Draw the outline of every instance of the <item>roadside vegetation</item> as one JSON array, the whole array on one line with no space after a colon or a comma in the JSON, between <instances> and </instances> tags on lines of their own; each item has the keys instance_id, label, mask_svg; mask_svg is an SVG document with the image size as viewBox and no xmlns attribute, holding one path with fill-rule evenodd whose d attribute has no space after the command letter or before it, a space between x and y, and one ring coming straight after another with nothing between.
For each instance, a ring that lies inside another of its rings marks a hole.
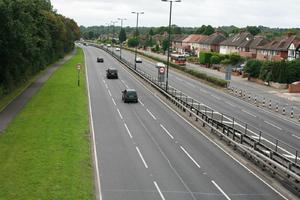
<instances>
[{"instance_id":1,"label":"roadside vegetation","mask_svg":"<svg viewBox=\"0 0 300 200\"><path fill-rule=\"evenodd\" d=\"M89 133L87 103L84 72L80 74L81 82L81 86L77 87L77 78L76 63L84 63L83 53L81 49L77 49L77 54L70 60L58 69L12 122L4 132L0 134L0 199L12 199L16 200L27 199L61 199L59 200L68 199L77 200L93 199L93 180Z\"/></svg>"},{"instance_id":2,"label":"roadside vegetation","mask_svg":"<svg viewBox=\"0 0 300 200\"><path fill-rule=\"evenodd\" d=\"M53 9L49 0L24 0L20 1L2 0L0 3L0 19L1 19L0 34L0 99L12 94L17 89L27 84L30 79L39 72L44 69L50 64L56 61L74 48L74 41L80 38L80 30L75 21L58 14Z\"/></svg>"}]
</instances>

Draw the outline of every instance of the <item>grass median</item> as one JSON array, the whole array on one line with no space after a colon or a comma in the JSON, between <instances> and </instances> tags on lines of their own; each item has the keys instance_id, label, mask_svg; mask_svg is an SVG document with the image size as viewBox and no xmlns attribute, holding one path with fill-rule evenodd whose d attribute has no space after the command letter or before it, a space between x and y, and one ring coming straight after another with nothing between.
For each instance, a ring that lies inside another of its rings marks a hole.
<instances>
[{"instance_id":1,"label":"grass median","mask_svg":"<svg viewBox=\"0 0 300 200\"><path fill-rule=\"evenodd\" d=\"M77 76L76 63L84 63L84 58L82 50L78 49L76 55L70 60L59 68L18 115L0 136L0 199L12 199L16 200L21 199L57 199L61 200L66 199L93 199L93 180L88 119L88 111L84 73L81 73L81 86L77 87Z\"/></svg>"}]
</instances>

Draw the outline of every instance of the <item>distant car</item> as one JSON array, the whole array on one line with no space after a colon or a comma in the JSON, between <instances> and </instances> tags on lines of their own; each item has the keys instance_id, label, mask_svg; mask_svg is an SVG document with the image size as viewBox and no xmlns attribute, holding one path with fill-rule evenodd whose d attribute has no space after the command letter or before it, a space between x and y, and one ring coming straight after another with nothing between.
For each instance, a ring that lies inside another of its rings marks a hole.
<instances>
[{"instance_id":1,"label":"distant car","mask_svg":"<svg viewBox=\"0 0 300 200\"><path fill-rule=\"evenodd\" d=\"M120 51L120 48L117 47L115 50L118 51Z\"/></svg>"},{"instance_id":2,"label":"distant car","mask_svg":"<svg viewBox=\"0 0 300 200\"><path fill-rule=\"evenodd\" d=\"M102 58L97 57L97 62L103 63L104 61L104 59Z\"/></svg>"},{"instance_id":3,"label":"distant car","mask_svg":"<svg viewBox=\"0 0 300 200\"><path fill-rule=\"evenodd\" d=\"M111 47L111 44L107 44L107 47Z\"/></svg>"},{"instance_id":4,"label":"distant car","mask_svg":"<svg viewBox=\"0 0 300 200\"><path fill-rule=\"evenodd\" d=\"M188 53L186 52L185 51L182 55L186 57L192 56Z\"/></svg>"},{"instance_id":5,"label":"distant car","mask_svg":"<svg viewBox=\"0 0 300 200\"><path fill-rule=\"evenodd\" d=\"M117 69L113 68L108 68L106 71L106 77L109 79L118 79L118 73Z\"/></svg>"},{"instance_id":6,"label":"distant car","mask_svg":"<svg viewBox=\"0 0 300 200\"><path fill-rule=\"evenodd\" d=\"M142 63L142 59L139 57L136 58L136 63Z\"/></svg>"},{"instance_id":7,"label":"distant car","mask_svg":"<svg viewBox=\"0 0 300 200\"><path fill-rule=\"evenodd\" d=\"M133 103L138 103L138 99L137 92L133 89L127 89L123 91L122 92L122 101L124 101L124 103L135 102Z\"/></svg>"}]
</instances>

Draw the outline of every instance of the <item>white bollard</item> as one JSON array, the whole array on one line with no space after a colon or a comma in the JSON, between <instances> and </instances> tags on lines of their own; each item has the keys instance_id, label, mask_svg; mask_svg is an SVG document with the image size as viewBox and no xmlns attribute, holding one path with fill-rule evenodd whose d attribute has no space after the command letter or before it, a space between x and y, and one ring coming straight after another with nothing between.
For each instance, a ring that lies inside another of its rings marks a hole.
<instances>
[{"instance_id":1,"label":"white bollard","mask_svg":"<svg viewBox=\"0 0 300 200\"><path fill-rule=\"evenodd\" d=\"M285 115L285 106L283 106L282 114Z\"/></svg>"},{"instance_id":2,"label":"white bollard","mask_svg":"<svg viewBox=\"0 0 300 200\"><path fill-rule=\"evenodd\" d=\"M269 109L273 108L272 107L272 103L270 99L269 104Z\"/></svg>"},{"instance_id":3,"label":"white bollard","mask_svg":"<svg viewBox=\"0 0 300 200\"><path fill-rule=\"evenodd\" d=\"M278 103L276 105L276 112L278 112L279 108Z\"/></svg>"},{"instance_id":4,"label":"white bollard","mask_svg":"<svg viewBox=\"0 0 300 200\"><path fill-rule=\"evenodd\" d=\"M293 106L291 109L291 116L289 117L293 118L294 118Z\"/></svg>"},{"instance_id":5,"label":"white bollard","mask_svg":"<svg viewBox=\"0 0 300 200\"><path fill-rule=\"evenodd\" d=\"M265 107L265 98L263 98L263 107Z\"/></svg>"}]
</instances>

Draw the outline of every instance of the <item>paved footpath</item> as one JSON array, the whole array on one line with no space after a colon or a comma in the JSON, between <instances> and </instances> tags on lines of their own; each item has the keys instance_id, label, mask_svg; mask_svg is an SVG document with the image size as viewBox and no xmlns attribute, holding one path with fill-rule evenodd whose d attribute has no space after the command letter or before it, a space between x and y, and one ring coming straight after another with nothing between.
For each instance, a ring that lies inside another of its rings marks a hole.
<instances>
[{"instance_id":1,"label":"paved footpath","mask_svg":"<svg viewBox=\"0 0 300 200\"><path fill-rule=\"evenodd\" d=\"M247 95L251 95L251 98L254 99L256 95L258 101L262 102L264 98L267 106L271 99L273 111L278 103L279 107L279 113L282 112L283 107L285 107L287 116L291 111L292 108L297 118L300 113L300 93L288 93L288 89L276 89L265 85L261 85L253 82L248 81L247 78L243 78L240 76L232 76L232 79L230 83L230 87L233 87L246 92ZM199 65L188 63L186 67L208 74L208 75L223 79L225 78L225 73L215 70L203 67ZM148 51L144 51L140 50L140 52L163 59L168 58L164 55L155 53Z\"/></svg>"},{"instance_id":2,"label":"paved footpath","mask_svg":"<svg viewBox=\"0 0 300 200\"><path fill-rule=\"evenodd\" d=\"M26 89L9 104L0 112L0 133L4 131L8 125L14 118L30 100L35 93L39 90L52 74L63 64L75 55L76 51L75 49L73 52L49 67Z\"/></svg>"}]
</instances>

